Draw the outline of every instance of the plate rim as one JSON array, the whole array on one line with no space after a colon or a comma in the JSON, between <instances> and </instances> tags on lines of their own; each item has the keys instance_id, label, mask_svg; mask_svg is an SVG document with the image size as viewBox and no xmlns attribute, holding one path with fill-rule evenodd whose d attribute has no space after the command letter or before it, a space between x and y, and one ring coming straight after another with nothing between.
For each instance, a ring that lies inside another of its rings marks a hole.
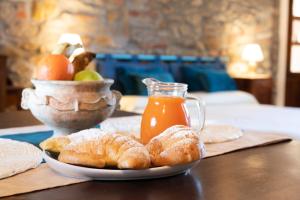
<instances>
[{"instance_id":1,"label":"plate rim","mask_svg":"<svg viewBox=\"0 0 300 200\"><path fill-rule=\"evenodd\" d=\"M187 169L189 169L193 166L200 162L201 159L193 161L188 163L171 166L152 167L144 169L114 169L96 168L92 168L81 166L74 165L62 162L50 156L44 151L43 152L43 158L44 158L46 163L48 163L47 159L48 159L60 165L71 168L79 170L87 170L90 172L95 172L112 173L116 174L121 173L135 173L139 171L140 172L152 172L171 169L187 166Z\"/></svg>"}]
</instances>

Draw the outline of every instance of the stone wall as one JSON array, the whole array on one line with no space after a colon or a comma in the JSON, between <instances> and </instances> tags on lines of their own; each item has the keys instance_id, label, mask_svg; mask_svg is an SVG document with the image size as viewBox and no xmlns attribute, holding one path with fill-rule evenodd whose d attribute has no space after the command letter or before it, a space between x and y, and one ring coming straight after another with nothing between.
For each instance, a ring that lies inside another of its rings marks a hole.
<instances>
[{"instance_id":1,"label":"stone wall","mask_svg":"<svg viewBox=\"0 0 300 200\"><path fill-rule=\"evenodd\" d=\"M228 56L230 64L240 60L241 49L246 43L255 42L261 44L266 59L262 64L265 68L272 67L272 71L276 71L278 8L279 0L253 0L249 1L241 0L107 0L1 0L0 5L0 52L9 55L9 68L10 76L15 85L26 86L29 82L33 67L42 55L50 51L62 33L69 32L80 34L87 49L96 52L117 52L171 54L190 55L217 55Z\"/></svg>"}]
</instances>

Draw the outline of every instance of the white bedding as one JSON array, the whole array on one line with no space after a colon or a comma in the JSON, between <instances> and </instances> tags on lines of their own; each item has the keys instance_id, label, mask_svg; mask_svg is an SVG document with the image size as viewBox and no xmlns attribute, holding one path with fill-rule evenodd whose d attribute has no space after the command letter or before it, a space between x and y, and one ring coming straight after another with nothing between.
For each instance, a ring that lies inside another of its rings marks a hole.
<instances>
[{"instance_id":1,"label":"white bedding","mask_svg":"<svg viewBox=\"0 0 300 200\"><path fill-rule=\"evenodd\" d=\"M279 107L275 106L258 104L255 98L251 94L239 91L234 92L210 93L193 93L192 95L199 97L206 101L206 111L207 121L211 123L226 124L234 125L243 129L251 130L276 132L286 134L296 139L300 139L300 108ZM124 96L121 101L121 109L128 111L142 113L147 102L147 97L133 96Z\"/></svg>"},{"instance_id":2,"label":"white bedding","mask_svg":"<svg viewBox=\"0 0 300 200\"><path fill-rule=\"evenodd\" d=\"M240 91L229 91L227 92L216 92L212 93L200 92L190 93L190 95L200 98L205 101L207 106L216 105L227 105L254 104L258 104L256 98L252 95L246 92ZM121 109L126 111L133 112L142 113L147 103L147 96L137 96L131 95L133 96L123 96L120 103L121 105Z\"/></svg>"},{"instance_id":3,"label":"white bedding","mask_svg":"<svg viewBox=\"0 0 300 200\"><path fill-rule=\"evenodd\" d=\"M221 105L217 106L207 106L207 119L217 123L222 123L237 126L243 129L251 130L266 131L270 131L288 135L296 139L300 139L300 108L280 107L268 105L228 105L224 106Z\"/></svg>"}]
</instances>

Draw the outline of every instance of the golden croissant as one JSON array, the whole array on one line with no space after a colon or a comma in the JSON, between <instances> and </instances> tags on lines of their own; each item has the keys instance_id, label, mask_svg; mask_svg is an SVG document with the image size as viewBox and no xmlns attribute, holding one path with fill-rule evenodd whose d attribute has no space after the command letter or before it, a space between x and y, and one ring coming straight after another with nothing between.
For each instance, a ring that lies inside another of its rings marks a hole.
<instances>
[{"instance_id":1,"label":"golden croissant","mask_svg":"<svg viewBox=\"0 0 300 200\"><path fill-rule=\"evenodd\" d=\"M67 137L62 136L58 137L50 138L42 142L39 146L44 150L48 150L52 152L58 153L61 152L64 147L70 143L71 143L71 140Z\"/></svg>"},{"instance_id":2,"label":"golden croissant","mask_svg":"<svg viewBox=\"0 0 300 200\"><path fill-rule=\"evenodd\" d=\"M150 154L152 166L159 166L183 164L187 163L201 159L204 155L205 151L204 144L200 141L199 134L191 128L186 126L180 125L176 125L167 129L159 135L151 139L149 143L146 146L146 147Z\"/></svg>"},{"instance_id":3,"label":"golden croissant","mask_svg":"<svg viewBox=\"0 0 300 200\"><path fill-rule=\"evenodd\" d=\"M49 139L42 143L40 146L46 150L51 150L44 147L55 147L60 153L58 159L59 161L71 164L93 167L101 168L108 167L116 167L120 169L138 169L149 168L150 164L150 156L146 148L141 144L135 140L130 137L123 135L115 133L107 133L99 130L101 133L92 137L73 141L71 138L66 146L67 141L66 137L60 137L56 139Z\"/></svg>"},{"instance_id":4,"label":"golden croissant","mask_svg":"<svg viewBox=\"0 0 300 200\"><path fill-rule=\"evenodd\" d=\"M204 155L205 152L204 145L200 140L198 133L189 127L180 125L176 125L167 129L159 135L151 139L149 143L145 146L138 142L135 137L131 137L126 133L109 133L96 129L90 129L79 132L66 137L58 137L48 139L40 144L42 149L60 153L58 159L62 162L78 165L101 168L108 167L116 167L120 169L140 169L149 168L151 163L152 166L159 166L184 164L201 159Z\"/></svg>"}]
</instances>

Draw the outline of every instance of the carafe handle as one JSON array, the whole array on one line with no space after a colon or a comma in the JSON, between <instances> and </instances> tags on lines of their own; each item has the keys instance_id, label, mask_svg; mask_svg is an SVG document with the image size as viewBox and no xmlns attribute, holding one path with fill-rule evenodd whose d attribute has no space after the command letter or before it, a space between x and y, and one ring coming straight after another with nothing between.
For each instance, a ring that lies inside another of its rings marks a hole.
<instances>
[{"instance_id":1,"label":"carafe handle","mask_svg":"<svg viewBox=\"0 0 300 200\"><path fill-rule=\"evenodd\" d=\"M189 95L186 98L186 103L185 103L188 110L188 111L190 118L191 127L196 128L199 132L200 133L204 127L205 123L205 102L199 98ZM195 106L189 108L188 103L188 101L193 101L195 104L197 109L195 111ZM192 119L196 118L192 115L197 115L197 124L199 124L195 127L195 126Z\"/></svg>"}]
</instances>

